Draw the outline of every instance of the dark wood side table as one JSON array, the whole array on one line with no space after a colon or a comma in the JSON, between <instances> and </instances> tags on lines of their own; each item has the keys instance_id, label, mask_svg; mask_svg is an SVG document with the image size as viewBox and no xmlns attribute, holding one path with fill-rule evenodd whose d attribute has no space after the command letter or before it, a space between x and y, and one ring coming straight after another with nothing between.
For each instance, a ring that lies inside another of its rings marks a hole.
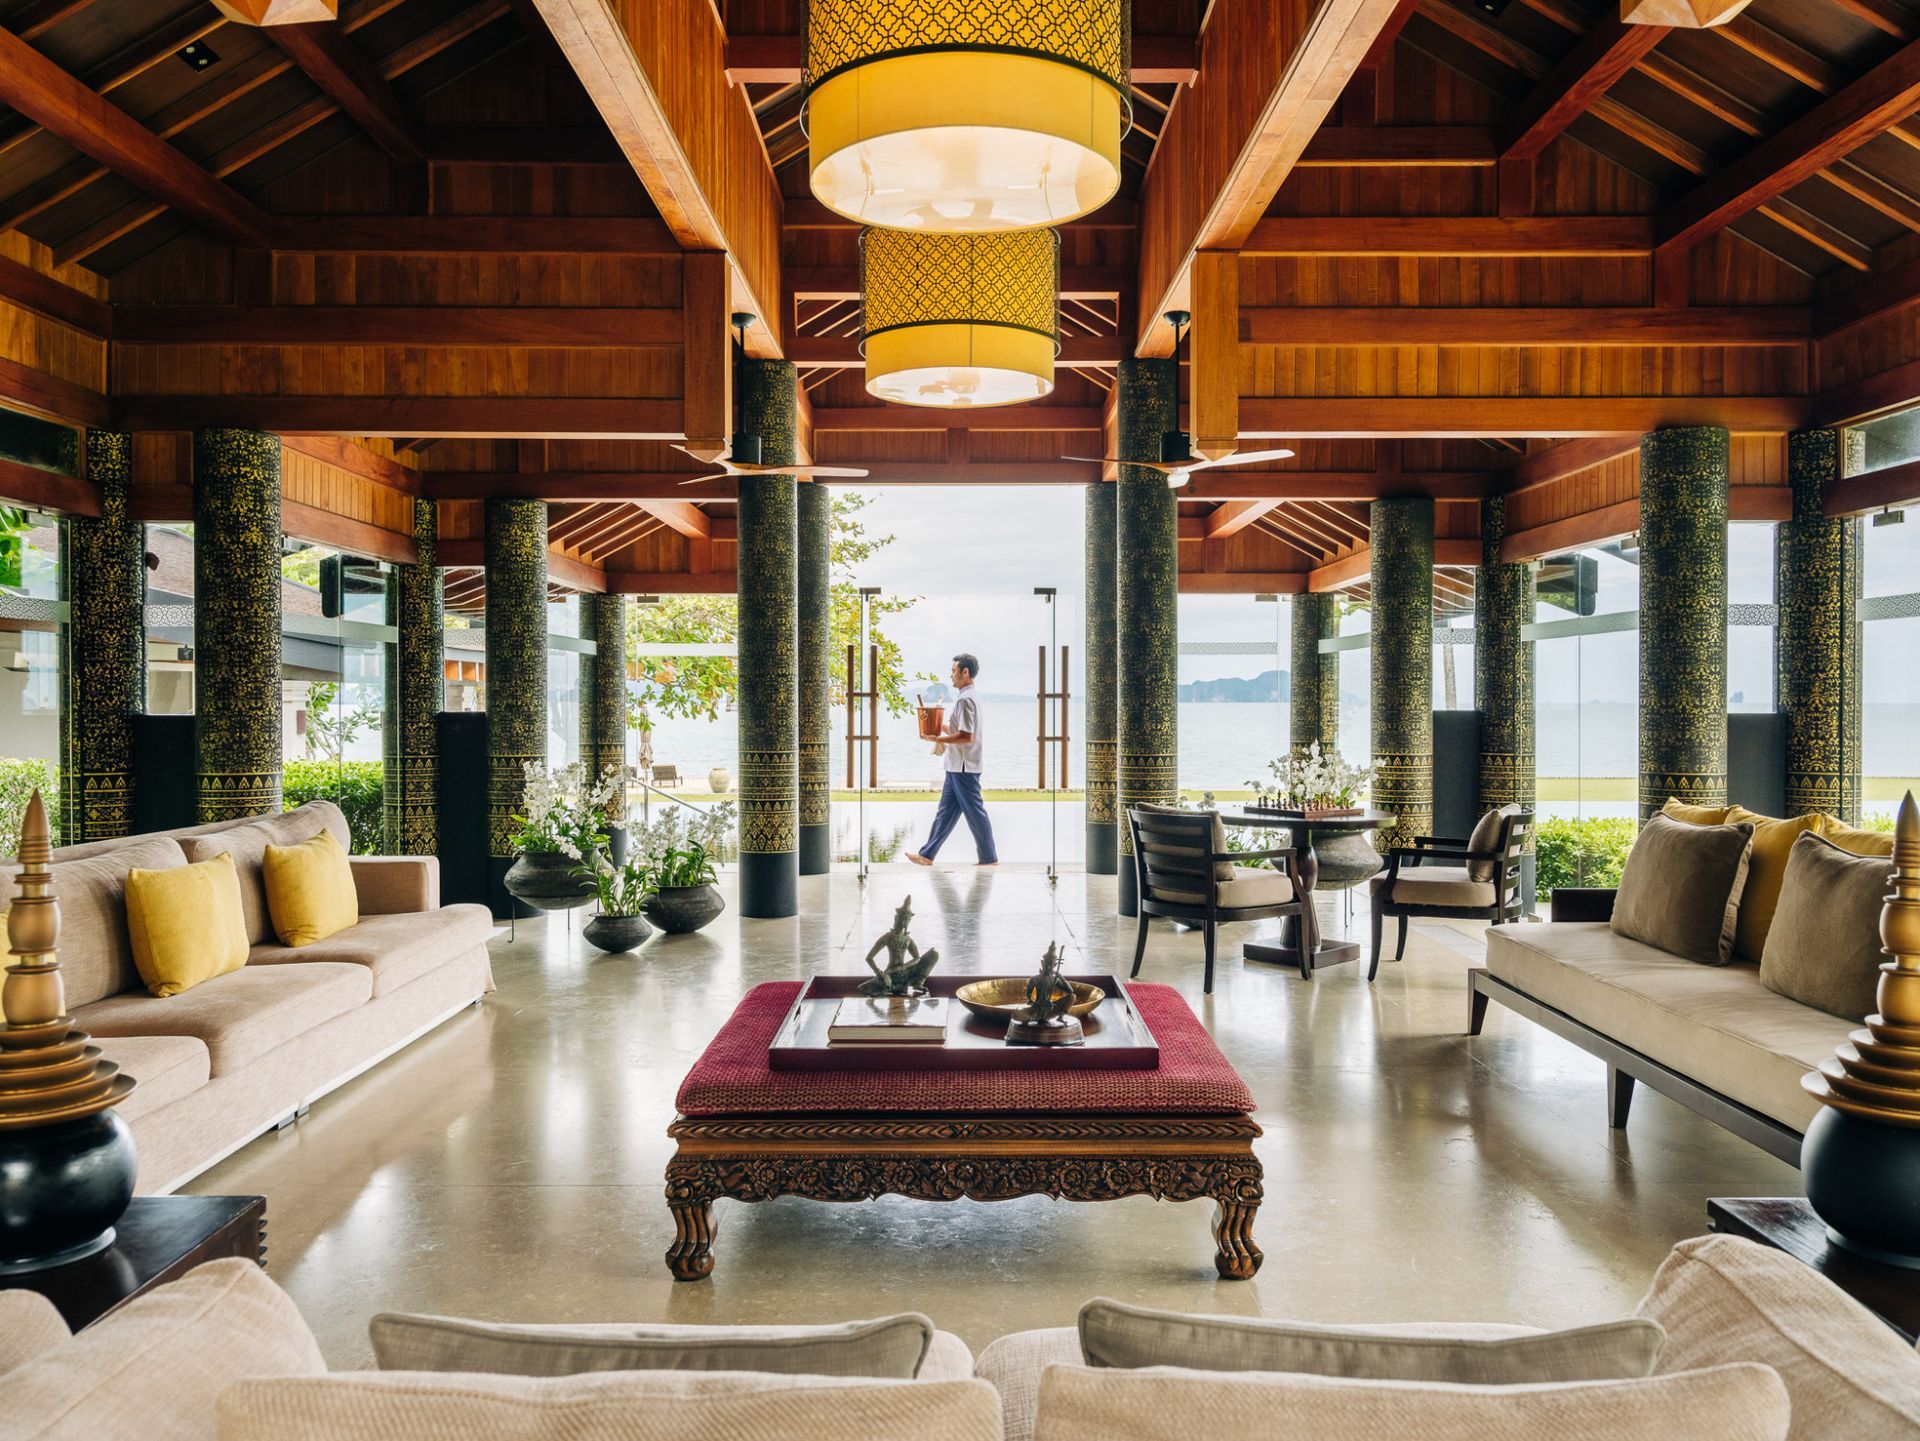
<instances>
[{"instance_id":1,"label":"dark wood side table","mask_svg":"<svg viewBox=\"0 0 1920 1441\"><path fill-rule=\"evenodd\" d=\"M1870 1310L1911 1344L1920 1338L1920 1271L1878 1262L1831 1243L1825 1226L1803 1198L1713 1198L1707 1203L1710 1229L1777 1248L1812 1268Z\"/></svg>"},{"instance_id":2,"label":"dark wood side table","mask_svg":"<svg viewBox=\"0 0 1920 1441\"><path fill-rule=\"evenodd\" d=\"M200 1263L233 1256L265 1264L266 1201L263 1196L136 1196L117 1225L115 1243L103 1252L59 1268L0 1278L0 1289L32 1289L51 1300L74 1332L80 1331L134 1297L180 1277Z\"/></svg>"}]
</instances>

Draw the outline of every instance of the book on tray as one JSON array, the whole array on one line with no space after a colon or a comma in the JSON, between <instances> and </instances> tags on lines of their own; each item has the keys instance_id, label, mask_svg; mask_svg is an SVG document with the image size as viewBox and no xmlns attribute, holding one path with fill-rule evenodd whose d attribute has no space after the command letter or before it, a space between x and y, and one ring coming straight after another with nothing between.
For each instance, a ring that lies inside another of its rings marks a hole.
<instances>
[{"instance_id":1,"label":"book on tray","mask_svg":"<svg viewBox=\"0 0 1920 1441\"><path fill-rule=\"evenodd\" d=\"M855 996L841 1000L829 1030L829 1044L940 1044L944 1038L951 1002L945 997L877 997Z\"/></svg>"}]
</instances>

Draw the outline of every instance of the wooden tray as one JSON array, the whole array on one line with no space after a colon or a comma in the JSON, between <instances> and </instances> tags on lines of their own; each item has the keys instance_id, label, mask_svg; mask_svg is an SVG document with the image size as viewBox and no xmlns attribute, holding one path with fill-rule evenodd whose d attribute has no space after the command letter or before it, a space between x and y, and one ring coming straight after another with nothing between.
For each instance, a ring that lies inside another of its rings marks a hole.
<instances>
[{"instance_id":1,"label":"wooden tray","mask_svg":"<svg viewBox=\"0 0 1920 1441\"><path fill-rule=\"evenodd\" d=\"M1159 1045L1118 977L1106 974L1075 974L1064 979L1094 985L1110 997L1082 1020L1086 1041L1080 1046L1046 1047L1006 1044L1004 1026L980 1020L954 1000L945 1040L940 1045L828 1044L828 1032L841 999L856 995L864 977L856 975L812 976L781 1023L769 1048L769 1064L773 1070L1154 1070L1159 1066ZM952 998L960 987L988 976L961 973L932 976L927 983L930 995Z\"/></svg>"}]
</instances>

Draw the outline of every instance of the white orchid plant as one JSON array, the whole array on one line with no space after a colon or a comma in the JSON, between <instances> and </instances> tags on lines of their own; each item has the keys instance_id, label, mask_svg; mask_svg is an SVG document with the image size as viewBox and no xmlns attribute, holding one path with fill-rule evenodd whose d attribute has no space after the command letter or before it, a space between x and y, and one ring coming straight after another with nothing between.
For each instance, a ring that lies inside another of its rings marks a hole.
<instances>
[{"instance_id":1,"label":"white orchid plant","mask_svg":"<svg viewBox=\"0 0 1920 1441\"><path fill-rule=\"evenodd\" d=\"M1317 741L1269 764L1275 781L1270 785L1250 781L1260 803L1270 803L1287 809L1310 810L1346 809L1356 806L1369 787L1373 778L1372 768L1350 765L1334 750L1324 750Z\"/></svg>"},{"instance_id":2,"label":"white orchid plant","mask_svg":"<svg viewBox=\"0 0 1920 1441\"><path fill-rule=\"evenodd\" d=\"M552 771L539 762L529 761L523 766L526 812L512 817L519 828L511 839L521 854L562 854L578 862L586 859L608 840L603 825L624 812L625 788L634 777L629 767L608 765L597 779L590 778L583 764L576 762Z\"/></svg>"},{"instance_id":3,"label":"white orchid plant","mask_svg":"<svg viewBox=\"0 0 1920 1441\"><path fill-rule=\"evenodd\" d=\"M628 867L637 867L643 875L647 892L715 883L715 865L732 854L735 812L732 801L721 801L702 810L676 805L664 807L658 820L634 830L630 842Z\"/></svg>"}]
</instances>

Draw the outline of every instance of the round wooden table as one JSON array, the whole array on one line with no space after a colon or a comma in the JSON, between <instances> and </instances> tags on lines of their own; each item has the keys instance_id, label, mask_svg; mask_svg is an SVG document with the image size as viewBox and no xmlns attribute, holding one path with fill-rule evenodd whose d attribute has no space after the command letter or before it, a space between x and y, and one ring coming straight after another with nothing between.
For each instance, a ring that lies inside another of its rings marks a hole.
<instances>
[{"instance_id":1,"label":"round wooden table","mask_svg":"<svg viewBox=\"0 0 1920 1441\"><path fill-rule=\"evenodd\" d=\"M1283 918L1279 945L1248 940L1242 950L1247 960L1298 965L1304 978L1310 979L1314 969L1358 959L1362 949L1357 941L1330 941L1321 938L1312 899L1319 871L1314 839L1374 831L1394 823L1395 815L1370 809L1354 815L1305 817L1242 807L1220 810L1220 818L1225 825L1287 830L1294 846L1303 902L1300 920L1290 917Z\"/></svg>"}]
</instances>

